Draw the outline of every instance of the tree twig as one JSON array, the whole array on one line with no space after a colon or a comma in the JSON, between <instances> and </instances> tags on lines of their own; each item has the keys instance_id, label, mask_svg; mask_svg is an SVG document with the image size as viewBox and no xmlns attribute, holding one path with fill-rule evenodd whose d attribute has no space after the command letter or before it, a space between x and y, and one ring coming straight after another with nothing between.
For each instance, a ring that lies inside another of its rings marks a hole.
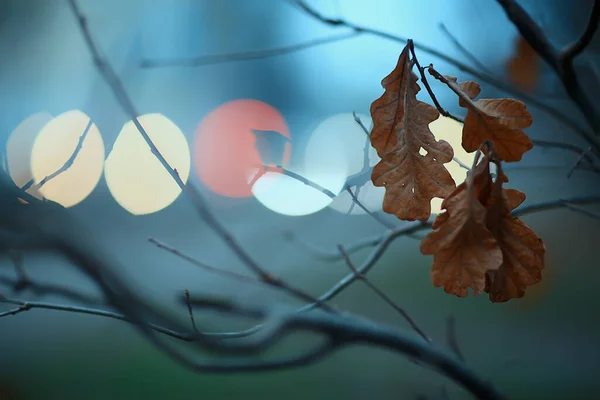
<instances>
[{"instance_id":1,"label":"tree twig","mask_svg":"<svg viewBox=\"0 0 600 400\"><path fill-rule=\"evenodd\" d=\"M343 245L339 244L337 247L345 262L348 267L356 277L357 279L362 281L386 303L400 314L408 322L412 329L416 332L427 342L431 343L431 340L424 332L414 321L405 310L392 300L389 296L370 281L365 275L360 273L353 264L350 258L344 250Z\"/></svg>"},{"instance_id":2,"label":"tree twig","mask_svg":"<svg viewBox=\"0 0 600 400\"><path fill-rule=\"evenodd\" d=\"M77 145L69 158L60 168L51 174L45 177L36 185L35 184L36 189L39 189L47 183L69 169L73 164L83 146L83 144L92 125L93 125L93 121L90 119L78 141ZM29 189L34 183L34 179L30 179L26 184L21 187L21 190L25 191Z\"/></svg>"},{"instance_id":3,"label":"tree twig","mask_svg":"<svg viewBox=\"0 0 600 400\"><path fill-rule=\"evenodd\" d=\"M443 33L447 36L455 47L481 71L493 77L493 74L477 57L464 46L460 42L449 30L442 21L438 26Z\"/></svg>"},{"instance_id":4,"label":"tree twig","mask_svg":"<svg viewBox=\"0 0 600 400\"><path fill-rule=\"evenodd\" d=\"M141 68L185 67L197 67L225 63L260 59L287 54L318 46L350 39L358 37L362 32L351 31L350 33L323 38L314 39L302 43L262 50L255 50L232 53L207 55L194 58L178 59L154 59L144 60L140 63Z\"/></svg>"},{"instance_id":5,"label":"tree twig","mask_svg":"<svg viewBox=\"0 0 600 400\"><path fill-rule=\"evenodd\" d=\"M321 302L313 296L299 289L292 287L284 281L274 277L269 280L258 279L226 270L214 267L202 262L191 256L186 254L181 251L154 238L149 238L149 242L153 243L158 247L168 252L208 271L241 281L257 284L263 284L278 289L291 295L301 300L310 302L317 301ZM326 304L321 304L320 307L329 312L334 312L334 309L330 306Z\"/></svg>"}]
</instances>

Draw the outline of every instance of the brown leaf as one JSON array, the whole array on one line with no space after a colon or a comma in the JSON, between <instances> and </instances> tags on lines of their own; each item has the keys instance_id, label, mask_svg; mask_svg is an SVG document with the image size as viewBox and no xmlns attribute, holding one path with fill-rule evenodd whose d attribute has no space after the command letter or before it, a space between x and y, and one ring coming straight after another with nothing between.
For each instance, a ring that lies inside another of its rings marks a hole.
<instances>
[{"instance_id":1,"label":"brown leaf","mask_svg":"<svg viewBox=\"0 0 600 400\"><path fill-rule=\"evenodd\" d=\"M472 81L456 82L456 78L447 76L447 84L455 91L462 94L459 99L459 105L468 110L464 123L463 131L462 146L468 152L476 151L485 140L493 141L498 155L501 160L509 162L522 160L522 155L533 147L532 140L521 130L530 126L533 120L524 103L513 99L486 99L472 100L481 92L478 84Z\"/></svg>"},{"instance_id":2,"label":"brown leaf","mask_svg":"<svg viewBox=\"0 0 600 400\"><path fill-rule=\"evenodd\" d=\"M372 103L370 110L374 124L371 136L371 143L382 159L373 169L371 178L375 186L384 186L386 191L383 203L383 211L393 214L403 220L427 220L431 212L430 202L433 197L443 198L455 188L454 180L443 164L451 161L453 157L452 147L446 141L437 141L427 125L438 118L439 113L433 106L417 100L416 96L420 88L417 83L417 77L412 71L413 64L409 58L409 49L408 44L401 53L396 68L381 82L385 90L383 95ZM419 154L423 149L426 155Z\"/></svg>"},{"instance_id":3,"label":"brown leaf","mask_svg":"<svg viewBox=\"0 0 600 400\"><path fill-rule=\"evenodd\" d=\"M495 302L504 302L514 298L524 297L526 287L541 282L541 272L545 265L545 247L542 240L524 223L519 219L511 216L511 211L523 202L525 198L524 193L513 189L502 189L502 182L496 182L487 205L488 212L486 224L496 239L502 252L503 262L499 269L487 273L485 291L489 293L490 301Z\"/></svg>"},{"instance_id":4,"label":"brown leaf","mask_svg":"<svg viewBox=\"0 0 600 400\"><path fill-rule=\"evenodd\" d=\"M420 249L423 254L434 254L434 259L431 271L431 277L435 287L443 286L446 292L461 297L466 297L470 287L475 295L479 294L485 289L487 272L499 268L502 263L502 253L496 240L486 226L486 209L478 198L485 193L490 186L489 160L485 157L473 172L473 176L469 177L466 182L460 185L442 202L442 208L447 210L444 214L440 214L433 223L434 231L427 235L421 244Z\"/></svg>"},{"instance_id":5,"label":"brown leaf","mask_svg":"<svg viewBox=\"0 0 600 400\"><path fill-rule=\"evenodd\" d=\"M519 36L516 43L514 55L508 61L506 65L506 72L510 81L518 87L527 92L530 93L534 91L538 84L540 72L540 59L538 55L535 51L522 36Z\"/></svg>"}]
</instances>

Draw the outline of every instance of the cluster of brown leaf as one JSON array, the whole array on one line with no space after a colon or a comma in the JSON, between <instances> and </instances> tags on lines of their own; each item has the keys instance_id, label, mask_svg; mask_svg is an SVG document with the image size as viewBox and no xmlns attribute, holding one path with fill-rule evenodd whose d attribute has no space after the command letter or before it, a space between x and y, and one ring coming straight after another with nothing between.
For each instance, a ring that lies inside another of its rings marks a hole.
<instances>
[{"instance_id":1,"label":"cluster of brown leaf","mask_svg":"<svg viewBox=\"0 0 600 400\"><path fill-rule=\"evenodd\" d=\"M533 231L510 213L526 199L522 192L502 188L503 183L509 181L502 171L501 161L518 161L533 145L530 138L521 130L531 125L533 119L522 102L512 99L474 99L479 95L480 87L476 82L457 82L456 78L441 75L430 65L428 70L431 75L445 84L459 97L459 105L467 109L462 135L462 146L468 152L476 152L475 161L466 181L457 186L444 164L453 160L453 150L449 143L436 140L428 125L440 116L435 107L416 99L419 88L417 76L412 70L416 60L410 57L412 46L410 41L401 54L396 67L382 82L385 93L371 105L371 112L374 124L370 142L382 160L373 168L372 177L373 185L386 187L382 210L404 220L428 220L431 213L430 203L433 197L443 198L442 208L447 211L437 216L432 226L433 230L421 243L421 253L434 255L431 275L434 286L443 286L446 292L462 297L466 296L470 287L476 296L485 290L493 303L524 296L526 287L540 281L544 262L545 246ZM497 177L494 181L490 171L490 163L497 165ZM481 154L484 148L482 161L477 162Z\"/></svg>"}]
</instances>

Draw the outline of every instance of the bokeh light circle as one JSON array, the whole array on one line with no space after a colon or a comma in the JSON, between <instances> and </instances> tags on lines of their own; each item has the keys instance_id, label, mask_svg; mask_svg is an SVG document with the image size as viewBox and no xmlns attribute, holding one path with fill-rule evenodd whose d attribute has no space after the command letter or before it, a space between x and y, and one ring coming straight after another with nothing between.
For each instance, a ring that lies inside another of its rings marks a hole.
<instances>
[{"instance_id":1,"label":"bokeh light circle","mask_svg":"<svg viewBox=\"0 0 600 400\"><path fill-rule=\"evenodd\" d=\"M380 160L375 149L370 144L369 138L363 129L357 122L352 113L342 113L325 118L312 132L305 153L305 164L309 169L311 165L319 165L324 169L331 171L345 171L347 177L361 172L365 163L365 146L367 150L368 164L371 168ZM371 212L381 211L383 198L385 191L384 187L375 187L370 180L369 173L364 184L358 188L354 187L351 189L360 202ZM364 210L356 205L349 193L344 189L329 206L339 212L353 214L365 214ZM367 114L357 114L366 129L370 130L373 121Z\"/></svg>"},{"instance_id":2,"label":"bokeh light circle","mask_svg":"<svg viewBox=\"0 0 600 400\"><path fill-rule=\"evenodd\" d=\"M201 181L213 192L223 196L240 198L252 196L252 183L247 177L265 164L269 164L260 153L259 149L269 149L276 155L272 158L280 161L271 164L287 165L291 154L291 137L285 120L276 108L257 100L247 99L240 99L223 104L206 116L197 128L193 148L194 167ZM260 138L256 131L262 131Z\"/></svg>"},{"instance_id":3,"label":"bokeh light circle","mask_svg":"<svg viewBox=\"0 0 600 400\"><path fill-rule=\"evenodd\" d=\"M326 194L313 187L309 186L293 177L277 172L267 172L257 179L252 188L252 193L259 202L269 209L280 214L292 216L301 216L315 213L330 205L333 199ZM292 171L337 195L342 189L345 182L345 173L337 174L313 168Z\"/></svg>"},{"instance_id":4,"label":"bokeh light circle","mask_svg":"<svg viewBox=\"0 0 600 400\"><path fill-rule=\"evenodd\" d=\"M105 153L104 144L100 133L95 124L91 123L81 148L73 162L67 169L43 185L39 190L44 197L67 207L73 206L85 199L95 188L102 174ZM78 144L79 140L91 121L89 116L78 110L71 110L59 115L46 124L41 130L34 142L31 154L31 171L36 185L63 167L73 154Z\"/></svg>"},{"instance_id":5,"label":"bokeh light circle","mask_svg":"<svg viewBox=\"0 0 600 400\"><path fill-rule=\"evenodd\" d=\"M7 164L9 175L17 187L22 187L34 178L31 169L31 155L35 140L44 126L54 118L50 113L44 112L32 114L24 120L12 131L6 145ZM38 191L35 185L31 185L26 191L28 193L39 199L43 198L42 194Z\"/></svg>"},{"instance_id":6,"label":"bokeh light circle","mask_svg":"<svg viewBox=\"0 0 600 400\"><path fill-rule=\"evenodd\" d=\"M144 139L136 127L133 121L127 121L121 130L105 163L105 178L111 194L120 205L134 215L140 215L153 213L163 209L172 203L181 194L181 189L152 152ZM153 113L140 116L138 120L152 141L171 167L176 169L183 182L187 182L190 170L190 152L187 140L178 126L162 114Z\"/></svg>"},{"instance_id":7,"label":"bokeh light circle","mask_svg":"<svg viewBox=\"0 0 600 400\"><path fill-rule=\"evenodd\" d=\"M441 116L437 119L428 125L437 140L445 140L451 145L454 151L454 158L470 168L473 161L474 153L469 153L464 150L462 146L462 132L463 124L452 119L452 118ZM468 170L462 167L457 161L453 160L445 164L445 168L449 171L457 186L464 182L466 178ZM439 214L441 211L441 204L443 200L439 198L432 198L431 205L433 214Z\"/></svg>"}]
</instances>

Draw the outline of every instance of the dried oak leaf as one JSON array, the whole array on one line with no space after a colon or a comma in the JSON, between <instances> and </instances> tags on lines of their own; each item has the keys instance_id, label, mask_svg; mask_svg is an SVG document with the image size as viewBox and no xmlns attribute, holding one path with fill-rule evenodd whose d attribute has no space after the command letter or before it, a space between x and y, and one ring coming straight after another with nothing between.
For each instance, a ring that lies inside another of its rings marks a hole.
<instances>
[{"instance_id":1,"label":"dried oak leaf","mask_svg":"<svg viewBox=\"0 0 600 400\"><path fill-rule=\"evenodd\" d=\"M459 105L468 109L463 128L462 146L468 152L476 151L485 140L493 141L498 157L503 161L511 162L521 160L522 156L533 147L532 140L521 130L530 126L533 120L524 103L514 99L486 99L472 100L480 94L480 85L473 81L457 82L455 77L445 76L448 81L448 85L455 91L462 94L459 99Z\"/></svg>"},{"instance_id":2,"label":"dried oak leaf","mask_svg":"<svg viewBox=\"0 0 600 400\"><path fill-rule=\"evenodd\" d=\"M540 58L536 52L522 36L519 36L516 43L514 55L507 61L506 68L507 75L510 81L523 90L530 93L535 90L538 84L541 66L540 63Z\"/></svg>"},{"instance_id":3,"label":"dried oak leaf","mask_svg":"<svg viewBox=\"0 0 600 400\"><path fill-rule=\"evenodd\" d=\"M449 143L436 140L428 125L439 117L439 113L433 106L417 100L416 96L420 88L417 83L417 77L412 71L413 64L409 58L408 44L401 53L396 68L381 82L385 90L383 95L372 103L370 110L374 124L370 137L371 143L382 160L373 169L371 178L374 186L384 186L386 190L383 203L383 210L403 220L428 220L431 212L430 202L433 197L445 198L455 187L455 182L443 164L451 161L454 153ZM426 154L421 156L422 148Z\"/></svg>"},{"instance_id":4,"label":"dried oak leaf","mask_svg":"<svg viewBox=\"0 0 600 400\"><path fill-rule=\"evenodd\" d=\"M482 162L476 166L473 172L473 176L456 188L442 203L442 208L447 211L437 217L432 226L434 230L425 237L421 244L420 249L423 254L434 256L431 272L432 283L436 287L443 286L445 292L461 297L467 297L469 287L476 296L484 291L486 283L486 272L499 268L502 263L502 253L495 238L486 226L486 210L479 198L489 192L491 177L489 173L489 161L485 157Z\"/></svg>"},{"instance_id":5,"label":"dried oak leaf","mask_svg":"<svg viewBox=\"0 0 600 400\"><path fill-rule=\"evenodd\" d=\"M492 302L504 302L514 298L524 297L526 287L540 282L542 278L541 273L545 266L545 247L543 241L524 223L519 219L511 215L511 211L520 205L525 200L525 193L512 189L502 189L502 184L496 181L486 207L487 211L487 226L496 239L502 252L503 262L499 269L487 272L485 292L489 293L489 297Z\"/></svg>"}]
</instances>

